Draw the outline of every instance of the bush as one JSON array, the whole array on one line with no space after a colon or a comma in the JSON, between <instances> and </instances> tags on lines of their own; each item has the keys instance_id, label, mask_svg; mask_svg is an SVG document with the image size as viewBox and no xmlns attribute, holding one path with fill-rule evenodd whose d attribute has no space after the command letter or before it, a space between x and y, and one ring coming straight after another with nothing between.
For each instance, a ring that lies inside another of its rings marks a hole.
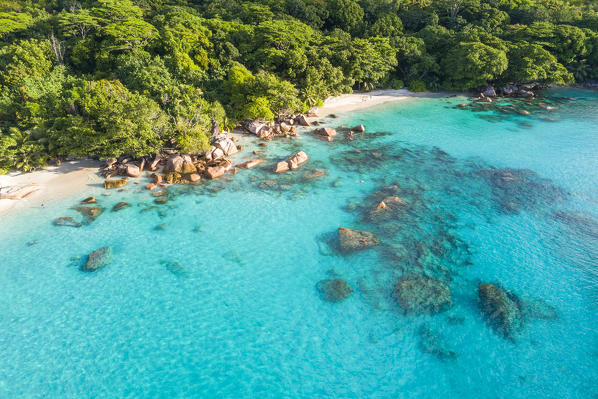
<instances>
[{"instance_id":1,"label":"bush","mask_svg":"<svg viewBox=\"0 0 598 399\"><path fill-rule=\"evenodd\" d=\"M412 91L413 92L423 92L427 90L426 83L420 80L413 80L409 82L407 86L408 90Z\"/></svg>"},{"instance_id":2,"label":"bush","mask_svg":"<svg viewBox=\"0 0 598 399\"><path fill-rule=\"evenodd\" d=\"M388 85L389 88L397 90L403 89L405 86L404 82L402 80L398 79L391 79Z\"/></svg>"}]
</instances>

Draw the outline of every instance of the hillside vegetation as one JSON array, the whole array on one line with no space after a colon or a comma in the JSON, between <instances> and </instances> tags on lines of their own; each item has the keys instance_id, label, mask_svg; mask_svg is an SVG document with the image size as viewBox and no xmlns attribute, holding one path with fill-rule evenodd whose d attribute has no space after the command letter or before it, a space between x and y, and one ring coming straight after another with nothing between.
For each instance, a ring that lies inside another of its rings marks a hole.
<instances>
[{"instance_id":1,"label":"hillside vegetation","mask_svg":"<svg viewBox=\"0 0 598 399\"><path fill-rule=\"evenodd\" d=\"M241 119L271 119L278 114L303 112L329 96L359 90L408 87L412 91L480 88L490 84L522 83L561 84L598 79L598 16L596 2L545 0L271 0L254 1L220 0L108 0L86 1L56 0L0 0L0 172L12 169L32 170L57 157L76 156L116 157L124 154L138 156L157 152L164 147L176 147L188 153L207 149L212 118L228 128Z\"/></svg>"}]
</instances>

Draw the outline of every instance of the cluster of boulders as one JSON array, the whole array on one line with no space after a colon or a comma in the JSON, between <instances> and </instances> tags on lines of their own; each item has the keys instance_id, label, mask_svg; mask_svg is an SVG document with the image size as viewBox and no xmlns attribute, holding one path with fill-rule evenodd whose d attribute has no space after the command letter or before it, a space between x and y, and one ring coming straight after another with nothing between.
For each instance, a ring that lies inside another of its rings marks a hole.
<instances>
[{"instance_id":1,"label":"cluster of boulders","mask_svg":"<svg viewBox=\"0 0 598 399\"><path fill-rule=\"evenodd\" d=\"M535 94L533 90L537 89L537 85L533 84L525 85L518 85L510 84L505 86L500 89L500 93L504 96L518 97L527 98L531 98L535 96ZM498 97L499 95L496 90L493 86L488 86L478 95L478 101L491 103L493 100L491 99Z\"/></svg>"},{"instance_id":2,"label":"cluster of boulders","mask_svg":"<svg viewBox=\"0 0 598 399\"><path fill-rule=\"evenodd\" d=\"M104 164L101 168L101 174L106 178L117 176L139 177L145 169L152 171L158 170L158 163L162 160L162 154L158 154L152 159L149 157L143 157L136 159L130 158L132 157L123 156L119 158L110 158L105 160Z\"/></svg>"},{"instance_id":3,"label":"cluster of boulders","mask_svg":"<svg viewBox=\"0 0 598 399\"><path fill-rule=\"evenodd\" d=\"M245 124L244 127L247 132L254 135L263 140L270 140L276 137L290 137L297 136L296 129L297 131L297 126L311 126L307 116L302 114L294 116L278 116L273 122L269 122L257 120L251 121Z\"/></svg>"},{"instance_id":4,"label":"cluster of boulders","mask_svg":"<svg viewBox=\"0 0 598 399\"><path fill-rule=\"evenodd\" d=\"M232 169L233 166L231 161L221 156L215 158L211 157L199 157L187 155L172 155L167 160L166 164L163 169L164 182L168 184L184 184L197 183L203 178L215 179L221 176L226 172ZM162 182L159 177L154 177L154 183L159 186ZM220 151L215 151L211 150L212 154L220 155ZM156 188L154 187L147 187L150 189Z\"/></svg>"},{"instance_id":5,"label":"cluster of boulders","mask_svg":"<svg viewBox=\"0 0 598 399\"><path fill-rule=\"evenodd\" d=\"M327 127L318 128L312 131L318 137L324 140L329 141L333 141L338 134L337 130L332 128ZM346 126L342 126L338 129L342 132L344 132L345 136L348 140L353 140L356 134L365 132L365 125L358 125L351 128L349 128Z\"/></svg>"}]
</instances>

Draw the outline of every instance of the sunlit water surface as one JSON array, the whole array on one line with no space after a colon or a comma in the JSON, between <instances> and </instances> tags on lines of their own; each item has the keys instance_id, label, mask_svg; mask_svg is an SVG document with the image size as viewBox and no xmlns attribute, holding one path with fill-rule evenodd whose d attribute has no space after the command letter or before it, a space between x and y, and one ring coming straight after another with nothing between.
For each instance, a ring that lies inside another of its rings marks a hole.
<instances>
[{"instance_id":1,"label":"sunlit water surface","mask_svg":"<svg viewBox=\"0 0 598 399\"><path fill-rule=\"evenodd\" d=\"M550 92L531 103L503 100L493 105L459 108L465 97L420 98L323 119L331 126L364 124L368 132L348 142L341 133L331 144L302 131L302 138L273 141L264 149L265 166L209 183L171 189L168 203L155 205L149 192L130 182L123 193L92 186L79 196L40 209L3 217L0 232L0 398L166 398L187 397L210 398L597 398L598 390L598 92L563 90ZM479 310L477 290L479 282L495 282L516 295L536 298L557 309L557 320L529 319L514 341L501 337ZM393 295L393 287L402 275L423 275L449 283L454 306L438 315L404 315ZM373 231L383 242L376 248L347 255L336 252L335 239L338 226ZM367 197L392 184L408 206L402 216L380 221L369 214L379 197ZM52 226L58 216L82 217L71 208L91 193L106 211L93 222L80 228ZM315 288L318 281L332 277L345 279L354 290L345 302L325 302ZM105 245L114 247L113 262L95 273L79 270L88 253ZM271 172L273 163L303 148L311 158L299 171L278 175ZM427 352L422 327L434 333L433 342L450 357ZM116 213L109 210L120 200L133 205ZM500 180L505 171L516 178L513 184ZM528 108L529 117L516 112Z\"/></svg>"}]
</instances>

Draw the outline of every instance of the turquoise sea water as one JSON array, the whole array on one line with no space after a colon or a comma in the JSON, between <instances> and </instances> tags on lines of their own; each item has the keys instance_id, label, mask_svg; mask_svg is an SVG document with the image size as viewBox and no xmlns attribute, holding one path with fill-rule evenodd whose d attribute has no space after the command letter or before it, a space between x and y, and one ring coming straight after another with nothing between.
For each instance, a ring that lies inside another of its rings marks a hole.
<instances>
[{"instance_id":1,"label":"turquoise sea water","mask_svg":"<svg viewBox=\"0 0 598 399\"><path fill-rule=\"evenodd\" d=\"M496 105L462 109L463 97L420 98L341 115L338 119L322 118L331 126L364 124L368 132L348 142L341 134L330 144L303 132L301 139L272 141L264 149L265 166L201 185L172 188L166 205L155 205L150 194L131 182L123 193L92 187L81 195L30 212L1 217L0 235L0 398L585 398L598 398L598 92L561 89L531 103L504 100ZM529 319L515 341L502 338L489 324L477 306L477 287L480 282L497 283L517 295L536 298L557 309L557 320ZM447 281L453 293L453 308L438 315L404 315L393 296L393 287L402 275L422 274ZM343 256L334 249L338 226L374 231L383 243L374 249ZM376 192L394 184L408 207L402 216L382 221L370 216ZM80 228L52 226L58 216L81 216L71 208L91 193L106 211L91 223ZM324 302L315 287L319 280L333 277L344 278L355 291L345 302ZM89 252L104 246L114 247L113 263L95 273L79 270ZM298 171L276 176L270 166L301 148L311 157ZM422 326L433 333L432 345L455 354L447 358L428 352ZM123 199L133 205L116 213L109 209ZM325 169L326 176L313 175L312 169ZM516 113L529 108L529 117Z\"/></svg>"}]
</instances>

